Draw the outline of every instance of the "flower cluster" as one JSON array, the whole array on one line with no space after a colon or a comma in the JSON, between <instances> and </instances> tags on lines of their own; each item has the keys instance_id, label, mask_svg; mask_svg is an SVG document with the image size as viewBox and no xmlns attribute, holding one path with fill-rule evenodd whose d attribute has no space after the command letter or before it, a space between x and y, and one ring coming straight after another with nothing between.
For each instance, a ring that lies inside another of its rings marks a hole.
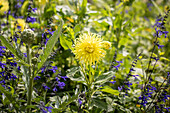
<instances>
[{"instance_id":1,"label":"flower cluster","mask_svg":"<svg viewBox=\"0 0 170 113\"><path fill-rule=\"evenodd\" d=\"M53 75L51 74L55 74L58 69L57 66L51 66L50 64L46 66L45 65L42 69L41 67L41 73L40 71L41 75L42 76L37 76L34 78L34 82L35 81L39 82L42 81L45 83L42 83L43 89L46 90L50 90L52 88L52 89L55 93L57 90L57 86L59 89L63 89L65 87L65 83L63 82L62 81L62 80L66 81L66 78L69 78L66 76L61 76L61 74L57 74L57 76L56 76L54 81L51 86L51 87L47 86L45 82L48 81L49 80L45 80L48 79Z\"/></svg>"},{"instance_id":2,"label":"flower cluster","mask_svg":"<svg viewBox=\"0 0 170 113\"><path fill-rule=\"evenodd\" d=\"M9 81L14 81L18 78L17 77L14 73L13 75L13 69L17 67L17 63L13 61L14 56L11 52L7 52L6 49L6 47L2 46L0 46L0 83L4 88L8 87L10 89L8 86L8 84L9 86L11 82ZM4 59L2 62L2 57L6 57L6 58L5 62ZM18 70L19 72L19 68L17 68Z\"/></svg>"},{"instance_id":3,"label":"flower cluster","mask_svg":"<svg viewBox=\"0 0 170 113\"><path fill-rule=\"evenodd\" d=\"M168 10L164 17L158 17L154 26L155 26L155 31L157 32L153 35L156 37L154 44L154 47L151 54L150 59L147 70L148 71L147 74L148 76L143 88L143 90L140 97L139 98L139 104L140 104L144 107L146 107L146 109L145 111L151 110L150 106L153 104L155 108L156 112L157 113L164 111L165 108L168 111L169 108L165 107L164 104L161 104L161 100L162 101L166 102L164 101L168 100L169 95L167 95L167 91L165 89L167 89L167 86L169 86L169 72L168 75L164 81L158 88L154 87L152 83L153 81L152 76L151 76L156 64L159 59L158 57L154 57L153 54L154 51L156 46L157 46L159 50L160 48L164 47L164 45L160 45L158 39L159 38L161 38L161 36L164 36L166 39L168 35L168 31L165 30L165 25L166 19L170 10ZM150 69L151 61L153 58L156 61L152 69ZM166 82L167 80L167 83L165 87L163 87L164 82ZM149 103L148 103L151 99L153 101ZM154 100L157 100L157 102L154 102ZM162 91L161 89L163 88L164 90ZM145 106L148 105L147 107Z\"/></svg>"}]
</instances>

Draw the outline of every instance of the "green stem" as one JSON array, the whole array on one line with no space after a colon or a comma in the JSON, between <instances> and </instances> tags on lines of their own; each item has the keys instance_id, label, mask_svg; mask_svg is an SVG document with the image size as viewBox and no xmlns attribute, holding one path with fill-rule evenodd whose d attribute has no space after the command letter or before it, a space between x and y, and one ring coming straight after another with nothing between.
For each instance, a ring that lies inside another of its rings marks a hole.
<instances>
[{"instance_id":1,"label":"green stem","mask_svg":"<svg viewBox=\"0 0 170 113\"><path fill-rule=\"evenodd\" d=\"M32 94L33 88L33 78L31 70L31 62L30 49L30 45L28 45L26 46L27 52L27 61L30 66L29 67L29 78L28 91L28 95L27 98L28 96L27 101L27 107L31 105ZM31 108L27 108L27 113L30 113L31 112Z\"/></svg>"}]
</instances>

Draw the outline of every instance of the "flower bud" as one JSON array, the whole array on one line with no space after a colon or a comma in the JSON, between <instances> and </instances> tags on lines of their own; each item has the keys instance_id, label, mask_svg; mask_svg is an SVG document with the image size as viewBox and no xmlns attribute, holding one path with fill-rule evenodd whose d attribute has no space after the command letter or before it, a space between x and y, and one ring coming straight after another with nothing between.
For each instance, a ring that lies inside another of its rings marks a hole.
<instances>
[{"instance_id":1,"label":"flower bud","mask_svg":"<svg viewBox=\"0 0 170 113\"><path fill-rule=\"evenodd\" d=\"M104 49L109 49L111 47L111 43L108 41L104 41L103 40L102 45Z\"/></svg>"},{"instance_id":2,"label":"flower bud","mask_svg":"<svg viewBox=\"0 0 170 113\"><path fill-rule=\"evenodd\" d=\"M22 36L21 40L26 44L31 45L29 44L33 43L34 39L34 31L33 31L30 29L26 29L22 32Z\"/></svg>"}]
</instances>

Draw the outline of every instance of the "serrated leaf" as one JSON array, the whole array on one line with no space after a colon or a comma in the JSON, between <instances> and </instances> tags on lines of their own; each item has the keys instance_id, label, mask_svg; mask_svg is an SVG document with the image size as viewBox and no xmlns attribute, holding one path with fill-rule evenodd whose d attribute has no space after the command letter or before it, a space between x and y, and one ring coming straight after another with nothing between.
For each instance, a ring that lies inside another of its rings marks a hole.
<instances>
[{"instance_id":1,"label":"serrated leaf","mask_svg":"<svg viewBox=\"0 0 170 113\"><path fill-rule=\"evenodd\" d=\"M48 41L43 53L39 58L40 62L38 64L37 70L35 73L36 76L36 73L38 73L38 72L42 67L46 61L48 57L51 53L53 48L58 40L59 37L61 33L63 25L63 21L61 19L60 23L60 27L59 25L57 32L56 30L53 35L52 35Z\"/></svg>"},{"instance_id":2,"label":"serrated leaf","mask_svg":"<svg viewBox=\"0 0 170 113\"><path fill-rule=\"evenodd\" d=\"M10 50L10 53L11 51L13 55L14 54L16 58L18 58L20 61L20 63L28 67L30 65L28 64L23 60L21 54L20 56L16 49L14 49L14 47L10 44L8 40L1 35L0 36L1 41L4 45L4 46Z\"/></svg>"}]
</instances>

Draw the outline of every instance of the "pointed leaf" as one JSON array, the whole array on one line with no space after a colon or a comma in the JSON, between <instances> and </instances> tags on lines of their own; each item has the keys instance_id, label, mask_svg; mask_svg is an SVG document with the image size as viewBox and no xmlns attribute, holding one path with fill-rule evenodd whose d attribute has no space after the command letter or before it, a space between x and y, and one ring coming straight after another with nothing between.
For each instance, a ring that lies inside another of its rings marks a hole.
<instances>
[{"instance_id":1,"label":"pointed leaf","mask_svg":"<svg viewBox=\"0 0 170 113\"><path fill-rule=\"evenodd\" d=\"M34 73L38 73L38 72L42 67L46 61L48 57L51 53L53 48L58 40L59 37L61 33L63 25L63 21L61 19L60 26L59 25L58 30L54 32L54 33L50 38L48 41L46 46L44 50L44 53L39 57L40 61L38 64L38 67L36 72Z\"/></svg>"},{"instance_id":2,"label":"pointed leaf","mask_svg":"<svg viewBox=\"0 0 170 113\"><path fill-rule=\"evenodd\" d=\"M10 44L8 40L1 35L0 36L1 41L5 46L5 47L9 49L10 51L10 53L11 51L13 55L14 54L16 58L18 58L20 61L20 63L28 67L30 65L26 63L22 58L22 55L21 57L15 48L14 50L14 47Z\"/></svg>"}]
</instances>

